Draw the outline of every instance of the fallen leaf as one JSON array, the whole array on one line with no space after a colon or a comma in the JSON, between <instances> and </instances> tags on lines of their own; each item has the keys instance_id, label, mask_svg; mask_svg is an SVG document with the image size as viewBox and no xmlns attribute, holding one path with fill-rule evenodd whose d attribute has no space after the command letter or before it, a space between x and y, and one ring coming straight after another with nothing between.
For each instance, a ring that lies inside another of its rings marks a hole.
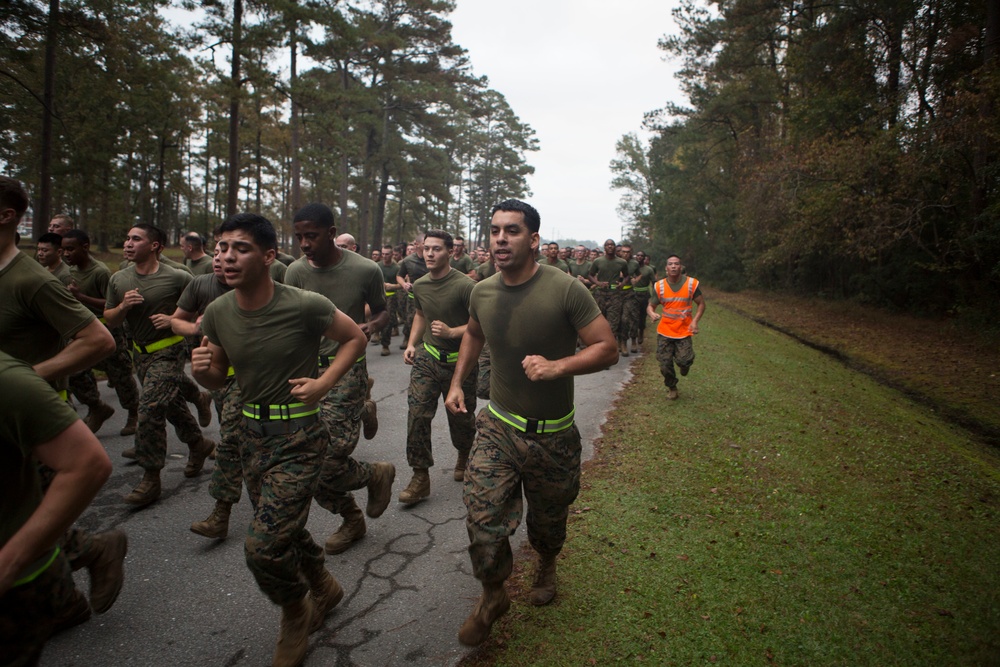
<instances>
[{"instance_id":1,"label":"fallen leaf","mask_svg":"<svg viewBox=\"0 0 1000 667\"><path fill-rule=\"evenodd\" d=\"M647 611L648 612L644 612L643 617L646 618L650 618L652 615L652 613Z\"/></svg>"},{"instance_id":2,"label":"fallen leaf","mask_svg":"<svg viewBox=\"0 0 1000 667\"><path fill-rule=\"evenodd\" d=\"M677 556L678 559L683 561L687 561L689 560L689 556L685 554L681 554Z\"/></svg>"},{"instance_id":3,"label":"fallen leaf","mask_svg":"<svg viewBox=\"0 0 1000 667\"><path fill-rule=\"evenodd\" d=\"M710 615L706 614L701 616L702 619L707 621L710 620Z\"/></svg>"}]
</instances>

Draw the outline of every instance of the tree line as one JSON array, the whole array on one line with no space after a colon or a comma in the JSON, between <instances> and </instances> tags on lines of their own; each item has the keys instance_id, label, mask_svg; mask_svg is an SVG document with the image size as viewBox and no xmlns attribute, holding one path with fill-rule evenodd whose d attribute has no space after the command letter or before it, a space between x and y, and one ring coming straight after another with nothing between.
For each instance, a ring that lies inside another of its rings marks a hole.
<instances>
[{"instance_id":1,"label":"tree line","mask_svg":"<svg viewBox=\"0 0 1000 667\"><path fill-rule=\"evenodd\" d=\"M1000 322L1000 215L998 141L1000 130L1000 3L971 0L850 0L834 3L805 0L683 0L673 14L680 31L660 39L659 48L682 64L678 77L688 101L648 113L643 124L652 137L647 141L632 132L620 138L612 165L612 187L622 190L619 214L654 253L678 252L704 277L727 289L748 285L841 297L920 312L970 311Z\"/></svg>"},{"instance_id":2,"label":"tree line","mask_svg":"<svg viewBox=\"0 0 1000 667\"><path fill-rule=\"evenodd\" d=\"M292 212L307 201L324 201L340 211L339 230L354 234L363 248L411 238L415 230L434 226L469 234L474 242L486 237L490 206L501 196L527 196L528 154L538 148L533 129L521 120L485 77L475 76L466 51L452 39L449 17L455 2L438 0L184 0L172 8L187 10L190 23L178 26L164 17L170 0L48 0L9 0L0 20L0 169L31 187L36 236L54 213L70 213L103 246L116 245L130 225L140 221L159 225L175 236L183 229L207 233L236 210L258 211L273 220L287 239Z\"/></svg>"}]
</instances>

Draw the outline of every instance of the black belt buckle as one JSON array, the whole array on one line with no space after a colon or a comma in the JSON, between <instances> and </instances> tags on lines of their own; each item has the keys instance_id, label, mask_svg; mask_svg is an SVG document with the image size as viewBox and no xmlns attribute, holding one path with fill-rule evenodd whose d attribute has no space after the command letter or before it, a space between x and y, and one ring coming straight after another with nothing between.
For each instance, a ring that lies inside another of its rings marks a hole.
<instances>
[{"instance_id":1,"label":"black belt buckle","mask_svg":"<svg viewBox=\"0 0 1000 667\"><path fill-rule=\"evenodd\" d=\"M540 433L539 424L539 420L533 419L527 419L526 422L525 432L537 434Z\"/></svg>"},{"instance_id":2,"label":"black belt buckle","mask_svg":"<svg viewBox=\"0 0 1000 667\"><path fill-rule=\"evenodd\" d=\"M317 420L317 415L309 415L292 419L263 421L244 416L244 421L248 429L260 436L265 437L280 435L289 435L294 433L315 423Z\"/></svg>"}]
</instances>

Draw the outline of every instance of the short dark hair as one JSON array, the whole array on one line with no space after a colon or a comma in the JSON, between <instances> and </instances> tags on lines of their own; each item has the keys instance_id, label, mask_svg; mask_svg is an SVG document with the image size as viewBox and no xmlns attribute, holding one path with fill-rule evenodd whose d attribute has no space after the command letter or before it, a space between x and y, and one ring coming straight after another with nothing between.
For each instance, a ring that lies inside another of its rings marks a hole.
<instances>
[{"instance_id":1,"label":"short dark hair","mask_svg":"<svg viewBox=\"0 0 1000 667\"><path fill-rule=\"evenodd\" d=\"M424 241L428 238L437 238L442 239L447 250L452 250L454 245L453 237L446 231L439 229L430 229L424 233Z\"/></svg>"},{"instance_id":2,"label":"short dark hair","mask_svg":"<svg viewBox=\"0 0 1000 667\"><path fill-rule=\"evenodd\" d=\"M198 247L204 247L206 241L199 233L195 232L190 232L183 236L184 240Z\"/></svg>"},{"instance_id":3,"label":"short dark hair","mask_svg":"<svg viewBox=\"0 0 1000 667\"><path fill-rule=\"evenodd\" d=\"M683 259L679 254L673 253L669 253L664 260L664 262L668 261L670 258L675 257L682 261L683 263Z\"/></svg>"},{"instance_id":4,"label":"short dark hair","mask_svg":"<svg viewBox=\"0 0 1000 667\"><path fill-rule=\"evenodd\" d=\"M130 227L143 230L147 235L147 237L151 242L158 243L162 246L166 246L166 235L163 230L156 226L148 223L136 223Z\"/></svg>"},{"instance_id":5,"label":"short dark hair","mask_svg":"<svg viewBox=\"0 0 1000 667\"><path fill-rule=\"evenodd\" d=\"M28 207L29 201L27 193L20 181L6 176L0 176L0 206L13 208L18 218L22 217Z\"/></svg>"},{"instance_id":6,"label":"short dark hair","mask_svg":"<svg viewBox=\"0 0 1000 667\"><path fill-rule=\"evenodd\" d=\"M293 217L293 223L298 222L307 221L312 222L323 228L330 228L335 227L335 217L333 212L327 205L320 203L310 203L297 210Z\"/></svg>"},{"instance_id":7,"label":"short dark hair","mask_svg":"<svg viewBox=\"0 0 1000 667\"><path fill-rule=\"evenodd\" d=\"M219 234L232 231L244 231L250 234L254 242L264 250L277 250L277 235L273 224L264 217L254 213L236 213L218 226ZM311 220L313 218L305 218Z\"/></svg>"},{"instance_id":8,"label":"short dark hair","mask_svg":"<svg viewBox=\"0 0 1000 667\"><path fill-rule=\"evenodd\" d=\"M491 218L497 211L514 212L518 212L522 213L526 225L532 233L537 233L540 228L540 216L537 210L533 207L525 202L515 199L507 199L494 205L491 211Z\"/></svg>"},{"instance_id":9,"label":"short dark hair","mask_svg":"<svg viewBox=\"0 0 1000 667\"><path fill-rule=\"evenodd\" d=\"M383 250L388 249L390 250L390 254L394 251L394 247L390 244L385 244L381 246L382 251Z\"/></svg>"},{"instance_id":10,"label":"short dark hair","mask_svg":"<svg viewBox=\"0 0 1000 667\"><path fill-rule=\"evenodd\" d=\"M41 235L38 239L36 243L44 243L59 247L61 246L62 236L58 234L49 232Z\"/></svg>"},{"instance_id":11,"label":"short dark hair","mask_svg":"<svg viewBox=\"0 0 1000 667\"><path fill-rule=\"evenodd\" d=\"M85 231L78 229L70 229L61 237L64 239L76 239L80 241L81 245L90 245L90 237Z\"/></svg>"}]
</instances>

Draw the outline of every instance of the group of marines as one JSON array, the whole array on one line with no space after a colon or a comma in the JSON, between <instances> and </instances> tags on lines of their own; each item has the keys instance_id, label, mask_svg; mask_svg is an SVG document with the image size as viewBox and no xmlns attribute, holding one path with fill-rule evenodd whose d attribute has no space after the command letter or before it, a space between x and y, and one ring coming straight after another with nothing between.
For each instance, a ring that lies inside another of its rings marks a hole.
<instances>
[{"instance_id":1,"label":"group of marines","mask_svg":"<svg viewBox=\"0 0 1000 667\"><path fill-rule=\"evenodd\" d=\"M341 553L366 534L365 516L379 518L390 503L396 471L391 462L364 462L353 455L361 437L374 438L379 424L364 355L370 342L388 355L392 332L402 328L403 361L410 366L406 454L412 477L397 499L408 506L430 497L431 423L442 396L455 453L454 479L462 482L474 575L484 592L458 633L462 644L478 646L511 604L504 586L514 564L509 541L528 502L527 539L539 556L529 601L542 606L556 597L556 559L565 541L567 513L579 490L581 439L574 422L573 376L607 369L641 339L641 313L696 330L705 305L696 280L682 276L679 258L658 283L644 257L608 240L601 256L563 261L554 243L539 257L539 213L524 201L506 200L492 208L490 251L477 264L464 251L464 241L441 230L426 230L409 248L385 246L369 260L357 253L353 237L337 234L333 212L324 204L308 204L291 221L301 258L279 254L274 226L259 214L237 213L215 229L213 257L197 233L183 237L184 264L167 265L165 233L153 225L137 224L126 234L123 266L113 275L89 253L89 236L61 217L38 242L40 266L17 251L14 231L28 204L19 182L0 176L0 375L14 405L45 405L45 410L13 410L2 425L4 480L17 479L20 496L4 500L0 536L0 664L32 664L49 634L111 608L122 585L127 538L118 530L92 535L70 526L111 473L106 454L94 435L114 410L101 401L91 369L103 368L129 416L123 434L134 433L135 447L123 452L143 469L143 476L124 502L143 508L160 499L168 420L189 449L184 475L197 476L210 456L215 458L209 490L216 506L190 529L209 538L227 537L231 510L245 484L254 512L245 540L246 563L264 594L283 610L273 665L298 665L304 660L309 638L343 597L343 588L324 566L324 553ZM312 500L344 521L320 548L305 526ZM694 351L658 343L658 358L686 375ZM69 570L84 567L91 572L90 603L74 587ZM5 623L16 614L20 621L37 613L34 633L17 633ZM220 441L207 440L200 430L211 421L211 401L220 419ZM67 402L68 390L90 410L82 422ZM69 279L42 247L45 242L62 250L53 254L70 266ZM364 513L351 493L362 488L368 493ZM193 379L212 393L202 392L183 369L190 358ZM489 401L475 416L477 394Z\"/></svg>"}]
</instances>

